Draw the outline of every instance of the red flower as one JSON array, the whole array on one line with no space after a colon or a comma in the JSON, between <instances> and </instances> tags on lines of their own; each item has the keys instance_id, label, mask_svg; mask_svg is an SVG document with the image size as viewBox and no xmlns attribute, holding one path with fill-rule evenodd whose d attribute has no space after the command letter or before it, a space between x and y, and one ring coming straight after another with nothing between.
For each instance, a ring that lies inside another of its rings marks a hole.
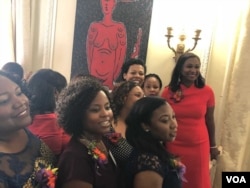
<instances>
[{"instance_id":1,"label":"red flower","mask_svg":"<svg viewBox=\"0 0 250 188\"><path fill-rule=\"evenodd\" d=\"M108 162L107 156L95 145L97 145L95 141L94 141L90 143L87 147L89 151L88 152L91 156L92 154L93 159L95 159L98 163L100 165L107 164Z\"/></svg>"},{"instance_id":2,"label":"red flower","mask_svg":"<svg viewBox=\"0 0 250 188\"><path fill-rule=\"evenodd\" d=\"M89 140L85 137L83 135L81 139L78 140L82 143L82 144L86 146L88 150L88 154L92 156L93 160L95 160L98 167L99 164L101 166L108 163L108 152L106 151L104 151L105 149L103 148L103 151L102 151L99 147L98 149L98 145L96 140Z\"/></svg>"},{"instance_id":3,"label":"red flower","mask_svg":"<svg viewBox=\"0 0 250 188\"><path fill-rule=\"evenodd\" d=\"M35 181L36 179L36 187L49 188L54 188L55 186L55 180L56 182L58 168L55 168L51 169L51 167L47 167L49 168L42 168L36 172Z\"/></svg>"},{"instance_id":4,"label":"red flower","mask_svg":"<svg viewBox=\"0 0 250 188\"><path fill-rule=\"evenodd\" d=\"M182 100L184 96L183 97L183 93L181 89L179 89L175 92L171 94L173 95L169 98L173 100L174 100L175 103L180 102Z\"/></svg>"},{"instance_id":5,"label":"red flower","mask_svg":"<svg viewBox=\"0 0 250 188\"><path fill-rule=\"evenodd\" d=\"M110 132L105 135L112 143L117 144L120 140L122 138L121 133L111 132Z\"/></svg>"}]
</instances>

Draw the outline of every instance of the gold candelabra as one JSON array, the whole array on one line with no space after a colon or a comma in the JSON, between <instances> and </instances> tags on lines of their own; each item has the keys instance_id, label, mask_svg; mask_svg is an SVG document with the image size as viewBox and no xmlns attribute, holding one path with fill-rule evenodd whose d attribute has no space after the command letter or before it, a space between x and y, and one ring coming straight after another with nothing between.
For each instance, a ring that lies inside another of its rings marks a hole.
<instances>
[{"instance_id":1,"label":"gold candelabra","mask_svg":"<svg viewBox=\"0 0 250 188\"><path fill-rule=\"evenodd\" d=\"M184 53L191 51L192 51L196 48L198 41L198 40L202 39L198 36L200 36L201 30L197 29L196 31L195 29L195 35L192 39L194 40L194 44L192 48L189 48L189 49L185 51L185 44L184 42L186 38L186 35L182 34L179 37L180 43L177 44L177 48L175 49L171 46L170 41L172 37L175 37L172 34L172 29L173 31L172 27L167 27L167 34L164 36L167 37L167 43L169 48L174 52L175 56L175 60L176 62L180 55L182 55Z\"/></svg>"}]
</instances>

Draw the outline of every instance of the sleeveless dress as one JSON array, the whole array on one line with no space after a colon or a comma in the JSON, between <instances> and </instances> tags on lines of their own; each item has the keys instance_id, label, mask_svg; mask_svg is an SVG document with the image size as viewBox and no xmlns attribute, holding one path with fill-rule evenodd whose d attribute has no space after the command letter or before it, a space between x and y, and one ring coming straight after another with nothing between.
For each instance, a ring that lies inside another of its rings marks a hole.
<instances>
[{"instance_id":1,"label":"sleeveless dress","mask_svg":"<svg viewBox=\"0 0 250 188\"><path fill-rule=\"evenodd\" d=\"M175 141L167 144L166 145L168 151L180 157L182 162L186 165L186 172L185 176L188 182L183 184L183 188L211 188L210 182L209 167L210 154L209 143L209 138L207 129L205 121L205 116L207 108L213 107L215 103L214 94L212 90L208 85L202 88L197 88L193 85L188 88L181 84L181 88L183 95L182 100L178 102L174 102L172 98L172 93L167 86L162 93L162 97L170 104L175 112L176 117L178 125L177 137L176 137Z\"/></svg>"}]
</instances>

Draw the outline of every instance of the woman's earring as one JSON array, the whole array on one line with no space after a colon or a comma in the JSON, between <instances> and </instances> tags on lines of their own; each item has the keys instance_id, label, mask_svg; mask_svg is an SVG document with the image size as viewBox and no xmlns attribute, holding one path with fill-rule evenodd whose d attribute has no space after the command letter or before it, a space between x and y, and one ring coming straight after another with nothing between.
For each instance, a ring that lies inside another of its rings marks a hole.
<instances>
[{"instance_id":1,"label":"woman's earring","mask_svg":"<svg viewBox=\"0 0 250 188\"><path fill-rule=\"evenodd\" d=\"M145 132L149 132L149 129L145 129Z\"/></svg>"},{"instance_id":2,"label":"woman's earring","mask_svg":"<svg viewBox=\"0 0 250 188\"><path fill-rule=\"evenodd\" d=\"M178 76L177 85L179 85L181 81L180 76Z\"/></svg>"}]
</instances>

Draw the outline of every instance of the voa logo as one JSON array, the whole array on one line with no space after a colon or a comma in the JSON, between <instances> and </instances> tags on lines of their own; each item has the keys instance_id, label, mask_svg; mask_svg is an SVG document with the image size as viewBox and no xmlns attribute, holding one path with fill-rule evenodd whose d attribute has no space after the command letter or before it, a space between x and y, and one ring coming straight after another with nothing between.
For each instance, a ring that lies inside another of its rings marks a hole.
<instances>
[{"instance_id":1,"label":"voa logo","mask_svg":"<svg viewBox=\"0 0 250 188\"><path fill-rule=\"evenodd\" d=\"M246 183L246 181L244 176L226 176L227 183Z\"/></svg>"}]
</instances>

